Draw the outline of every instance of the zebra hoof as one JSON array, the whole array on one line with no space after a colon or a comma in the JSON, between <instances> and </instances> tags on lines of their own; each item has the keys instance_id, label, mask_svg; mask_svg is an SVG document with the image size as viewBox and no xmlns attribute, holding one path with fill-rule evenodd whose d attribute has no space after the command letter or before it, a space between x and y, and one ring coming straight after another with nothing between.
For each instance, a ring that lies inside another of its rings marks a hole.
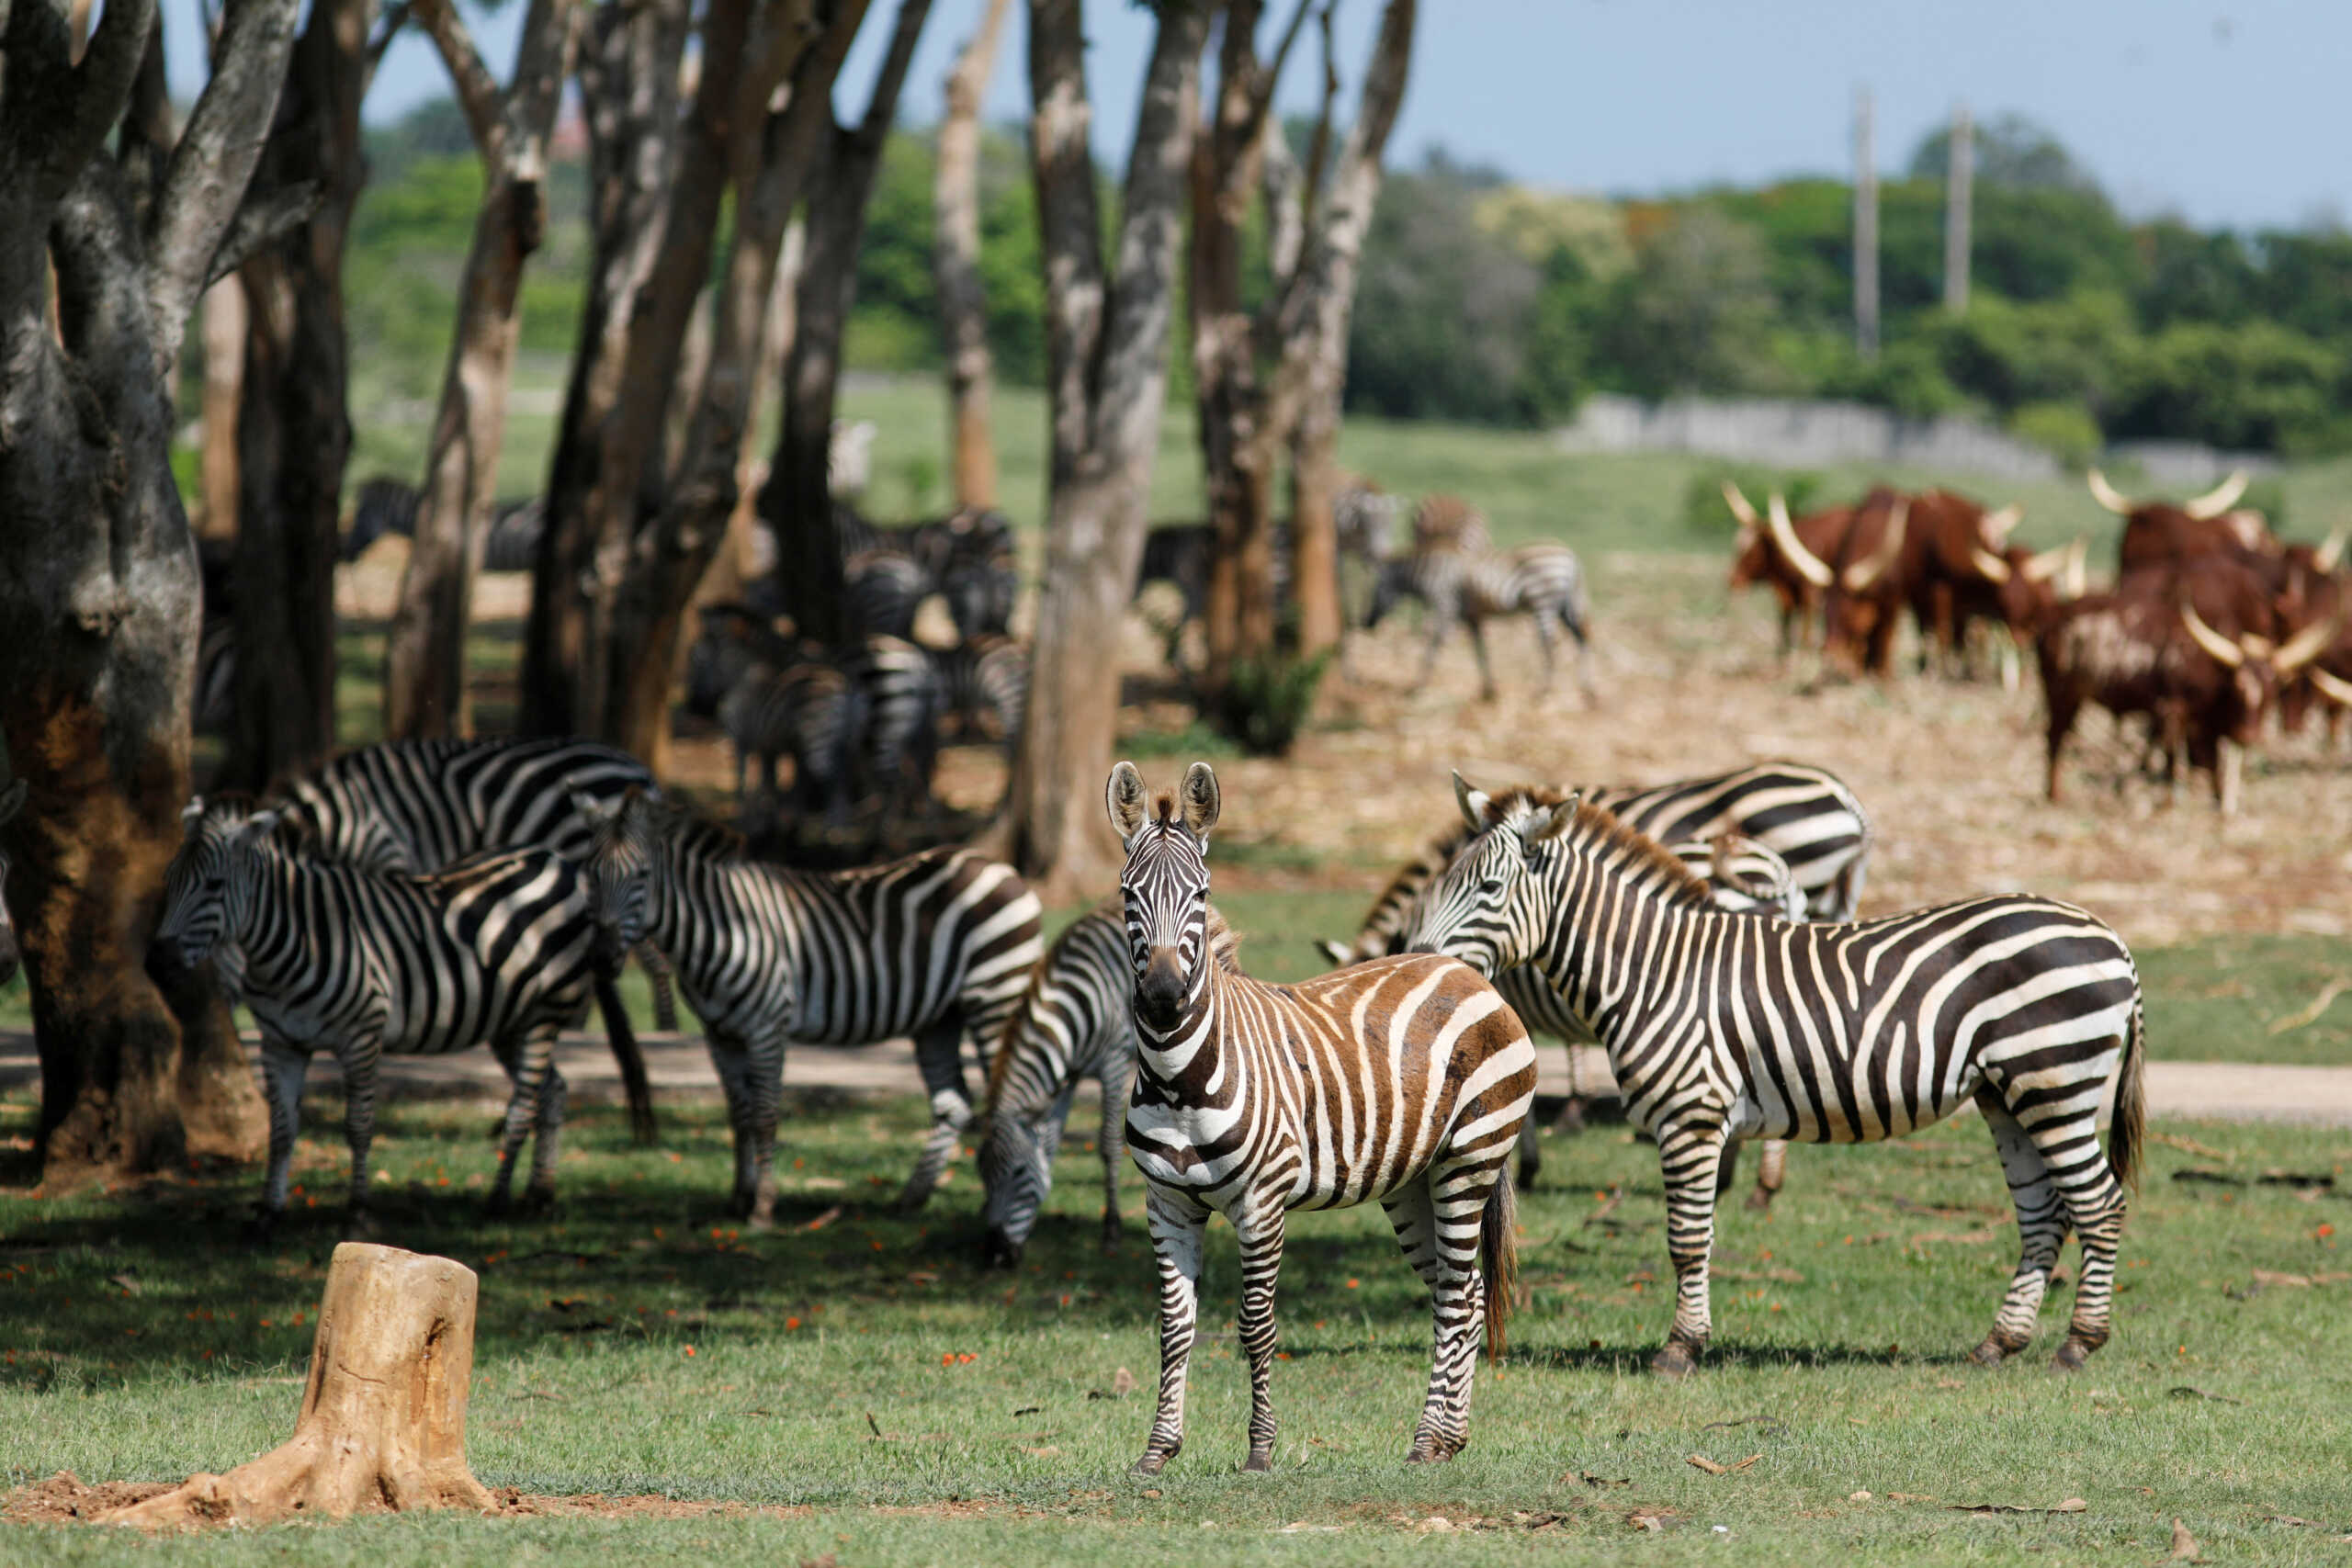
<instances>
[{"instance_id":1,"label":"zebra hoof","mask_svg":"<svg viewBox=\"0 0 2352 1568\"><path fill-rule=\"evenodd\" d=\"M2052 1364L2054 1370L2065 1372L2078 1371L2084 1367L2096 1346L2077 1337L2070 1336L2054 1355Z\"/></svg>"},{"instance_id":2,"label":"zebra hoof","mask_svg":"<svg viewBox=\"0 0 2352 1568\"><path fill-rule=\"evenodd\" d=\"M1271 1473L1272 1467L1271 1450L1252 1450L1241 1468L1242 1473Z\"/></svg>"},{"instance_id":3,"label":"zebra hoof","mask_svg":"<svg viewBox=\"0 0 2352 1568\"><path fill-rule=\"evenodd\" d=\"M1994 1337L1989 1337L1971 1352L1969 1359L1973 1363L1984 1368L1997 1368L2004 1363L2008 1353L2007 1349Z\"/></svg>"},{"instance_id":4,"label":"zebra hoof","mask_svg":"<svg viewBox=\"0 0 2352 1568\"><path fill-rule=\"evenodd\" d=\"M1159 1475L1163 1470L1168 1458L1172 1457L1172 1451L1169 1454L1148 1452L1132 1466L1132 1473L1138 1476L1150 1477Z\"/></svg>"},{"instance_id":5,"label":"zebra hoof","mask_svg":"<svg viewBox=\"0 0 2352 1568\"><path fill-rule=\"evenodd\" d=\"M1774 1194L1769 1190L1761 1189L1751 1190L1745 1201L1745 1208L1752 1212L1768 1212L1772 1204Z\"/></svg>"},{"instance_id":6,"label":"zebra hoof","mask_svg":"<svg viewBox=\"0 0 2352 1568\"><path fill-rule=\"evenodd\" d=\"M1651 1369L1654 1373L1662 1377L1679 1380L1687 1376L1696 1369L1696 1358L1687 1347L1677 1343L1670 1343L1653 1359Z\"/></svg>"}]
</instances>

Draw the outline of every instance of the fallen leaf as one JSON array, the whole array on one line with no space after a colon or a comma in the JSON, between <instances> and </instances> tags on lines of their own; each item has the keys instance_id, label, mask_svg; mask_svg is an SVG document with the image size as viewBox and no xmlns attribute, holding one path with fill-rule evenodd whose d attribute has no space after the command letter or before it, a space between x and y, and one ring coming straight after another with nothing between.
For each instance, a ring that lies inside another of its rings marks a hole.
<instances>
[{"instance_id":1,"label":"fallen leaf","mask_svg":"<svg viewBox=\"0 0 2352 1568\"><path fill-rule=\"evenodd\" d=\"M810 1232L821 1230L842 1217L844 1209L840 1205L832 1205L807 1223L806 1229Z\"/></svg>"},{"instance_id":2,"label":"fallen leaf","mask_svg":"<svg viewBox=\"0 0 2352 1568\"><path fill-rule=\"evenodd\" d=\"M2172 1549L2165 1561L2194 1563L2202 1562L2199 1545L2179 1518L2173 1520Z\"/></svg>"},{"instance_id":3,"label":"fallen leaf","mask_svg":"<svg viewBox=\"0 0 2352 1568\"><path fill-rule=\"evenodd\" d=\"M2175 1385L2167 1391L2173 1398L2193 1398L2245 1406L2248 1402L2240 1398L2218 1393L2192 1385Z\"/></svg>"},{"instance_id":4,"label":"fallen leaf","mask_svg":"<svg viewBox=\"0 0 2352 1568\"><path fill-rule=\"evenodd\" d=\"M1721 1475L1726 1473L1728 1467L1722 1465L1701 1454L1693 1453L1687 1457L1686 1462L1690 1465L1712 1475Z\"/></svg>"},{"instance_id":5,"label":"fallen leaf","mask_svg":"<svg viewBox=\"0 0 2352 1568\"><path fill-rule=\"evenodd\" d=\"M2003 1504L1951 1505L1951 1511L1962 1511L1985 1515L2008 1514L2027 1515L2042 1514L2068 1514L2087 1511L2087 1502L2080 1498L2067 1498L2053 1506L2042 1506Z\"/></svg>"}]
</instances>

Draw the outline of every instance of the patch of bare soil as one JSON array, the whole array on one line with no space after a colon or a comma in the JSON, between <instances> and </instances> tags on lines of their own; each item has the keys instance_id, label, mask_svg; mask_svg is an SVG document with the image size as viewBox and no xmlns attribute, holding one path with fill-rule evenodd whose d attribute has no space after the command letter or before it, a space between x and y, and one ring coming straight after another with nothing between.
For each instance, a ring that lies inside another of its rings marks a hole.
<instances>
[{"instance_id":1,"label":"patch of bare soil","mask_svg":"<svg viewBox=\"0 0 2352 1568\"><path fill-rule=\"evenodd\" d=\"M22 1486L0 1503L0 1520L11 1524L61 1525L93 1521L102 1515L172 1490L173 1483L113 1482L92 1485L83 1483L72 1472L60 1472L49 1478Z\"/></svg>"},{"instance_id":2,"label":"patch of bare soil","mask_svg":"<svg viewBox=\"0 0 2352 1568\"><path fill-rule=\"evenodd\" d=\"M806 1519L816 1512L809 1506L757 1506L725 1500L680 1499L650 1495L616 1496L602 1495L556 1495L527 1494L513 1488L492 1488L495 1506L489 1517L575 1517L674 1519L718 1516ZM172 1490L170 1483L119 1482L87 1484L67 1471L20 1488L0 1504L0 1523L55 1525L102 1522L107 1514Z\"/></svg>"}]
</instances>

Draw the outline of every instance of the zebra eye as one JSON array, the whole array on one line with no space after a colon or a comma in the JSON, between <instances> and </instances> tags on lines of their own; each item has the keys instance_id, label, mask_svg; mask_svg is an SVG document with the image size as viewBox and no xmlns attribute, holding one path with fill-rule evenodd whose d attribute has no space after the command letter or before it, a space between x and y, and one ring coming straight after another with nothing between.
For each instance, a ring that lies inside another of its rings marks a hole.
<instances>
[{"instance_id":1,"label":"zebra eye","mask_svg":"<svg viewBox=\"0 0 2352 1568\"><path fill-rule=\"evenodd\" d=\"M1503 886L1501 879L1490 877L1484 880L1479 886L1479 892L1483 895L1494 895L1502 891Z\"/></svg>"}]
</instances>

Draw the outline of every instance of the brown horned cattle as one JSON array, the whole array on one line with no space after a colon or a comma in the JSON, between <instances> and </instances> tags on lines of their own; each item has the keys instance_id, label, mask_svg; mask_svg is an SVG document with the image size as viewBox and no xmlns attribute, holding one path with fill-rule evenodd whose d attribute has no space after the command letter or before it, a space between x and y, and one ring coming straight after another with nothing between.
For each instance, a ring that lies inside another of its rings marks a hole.
<instances>
[{"instance_id":1,"label":"brown horned cattle","mask_svg":"<svg viewBox=\"0 0 2352 1568\"><path fill-rule=\"evenodd\" d=\"M2087 592L2087 537L2079 536L2068 544L2041 553L2013 545L1997 553L2005 572L1958 591L1954 597L1955 636L1959 647L1966 649L1973 625L1982 620L1996 627L2004 689L2016 690L2020 677L2018 652L2033 649L2044 626L2066 604Z\"/></svg>"},{"instance_id":2,"label":"brown horned cattle","mask_svg":"<svg viewBox=\"0 0 2352 1568\"><path fill-rule=\"evenodd\" d=\"M2037 650L2048 712L2046 792L2052 801L2059 800L2061 751L2084 703L2096 703L2120 718L2144 715L2165 757L2176 801L2192 767L2210 771L2222 815L2235 814L2240 795L2241 749L2256 740L2263 716L2279 690L2339 633L2340 620L2313 625L2281 645L2267 590L2257 572L2222 560L2207 560L2192 572L2154 570L2130 573L2110 592L2082 598L2058 611L2042 629Z\"/></svg>"},{"instance_id":3,"label":"brown horned cattle","mask_svg":"<svg viewBox=\"0 0 2352 1568\"><path fill-rule=\"evenodd\" d=\"M2352 579L2339 570L2348 530L2339 525L2321 546L2290 545L2286 547L2292 579L2290 590L2278 603L2282 635L2291 636L2312 625L2335 621L2343 628L2280 694L2281 727L2290 734L2301 733L2314 702L2324 703L2330 745L2340 740L2346 711L2352 708Z\"/></svg>"},{"instance_id":4,"label":"brown horned cattle","mask_svg":"<svg viewBox=\"0 0 2352 1568\"><path fill-rule=\"evenodd\" d=\"M2096 467L2087 472L2087 485L2094 499L2105 509L2126 519L2119 547L2119 574L2179 565L2214 556L2226 557L2273 577L2282 550L2259 511L2232 508L2249 482L2244 471L2233 472L2212 491L2186 502L2135 501L2114 491Z\"/></svg>"},{"instance_id":5,"label":"brown horned cattle","mask_svg":"<svg viewBox=\"0 0 2352 1568\"><path fill-rule=\"evenodd\" d=\"M1971 499L1937 488L1912 496L1904 554L1894 570L1919 632L1921 670L1940 660L1948 666L1964 668L1968 660L1967 630L1972 610L1996 603L2012 575L2012 561L2004 554L2007 537L2022 517L2022 507L2013 503L1990 513Z\"/></svg>"},{"instance_id":6,"label":"brown horned cattle","mask_svg":"<svg viewBox=\"0 0 2352 1568\"><path fill-rule=\"evenodd\" d=\"M1885 486L1874 487L1859 506L1837 554L1828 559L1824 606L1824 653L1829 660L1873 675L1888 674L1897 619L1910 594L1903 574L1911 505L1910 498ZM1787 550L1794 536L1781 536L1784 508L1772 518L1776 537Z\"/></svg>"},{"instance_id":7,"label":"brown horned cattle","mask_svg":"<svg viewBox=\"0 0 2352 1568\"><path fill-rule=\"evenodd\" d=\"M1788 533L1796 542L1793 551L1782 546L1778 531L1758 514L1736 485L1725 480L1720 490L1739 527L1728 587L1734 592L1755 584L1770 588L1779 604L1781 622L1781 651L1785 658L1801 640L1808 640L1831 574L1825 560L1838 554L1856 510L1850 507L1835 507L1811 513L1788 523Z\"/></svg>"}]
</instances>

